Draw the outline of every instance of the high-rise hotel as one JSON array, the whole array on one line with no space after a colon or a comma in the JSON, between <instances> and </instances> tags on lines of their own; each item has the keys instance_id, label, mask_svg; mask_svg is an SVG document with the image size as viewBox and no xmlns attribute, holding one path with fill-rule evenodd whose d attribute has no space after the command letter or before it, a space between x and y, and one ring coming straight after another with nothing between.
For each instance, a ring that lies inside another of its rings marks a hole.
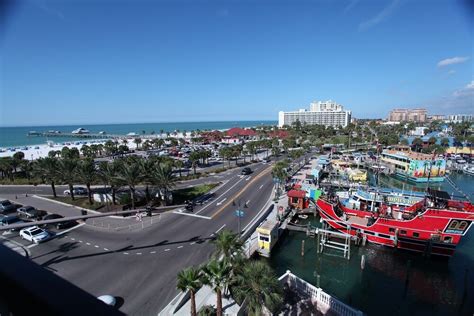
<instances>
[{"instance_id":1,"label":"high-rise hotel","mask_svg":"<svg viewBox=\"0 0 474 316\"><path fill-rule=\"evenodd\" d=\"M351 111L344 110L342 105L338 104L333 101L329 100L327 101L318 101L310 104L310 110L302 109L295 111L288 112L280 111L279 114L279 121L278 126L281 127L285 125L291 125L297 121L301 122L301 124L332 126L336 127L340 126L345 127L351 122Z\"/></svg>"}]
</instances>

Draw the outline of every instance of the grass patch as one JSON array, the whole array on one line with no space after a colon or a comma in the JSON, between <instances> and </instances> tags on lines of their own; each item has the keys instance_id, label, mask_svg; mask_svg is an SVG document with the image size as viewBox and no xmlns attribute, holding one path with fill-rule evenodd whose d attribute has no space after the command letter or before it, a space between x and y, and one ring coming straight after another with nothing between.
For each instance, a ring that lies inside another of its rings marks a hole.
<instances>
[{"instance_id":1,"label":"grass patch","mask_svg":"<svg viewBox=\"0 0 474 316\"><path fill-rule=\"evenodd\" d=\"M54 197L50 197L50 199L65 203L76 206L89 209L96 210L104 206L105 206L105 204L96 202L93 200L93 205L89 204L88 198L86 197L75 197L75 200L73 200L69 197L63 196L59 196L55 198Z\"/></svg>"},{"instance_id":2,"label":"grass patch","mask_svg":"<svg viewBox=\"0 0 474 316\"><path fill-rule=\"evenodd\" d=\"M204 184L191 187L187 188L180 189L173 191L173 204L181 204L185 201L188 200L192 200L202 195L207 193L214 188L220 184L218 183L214 183L210 184Z\"/></svg>"}]
</instances>

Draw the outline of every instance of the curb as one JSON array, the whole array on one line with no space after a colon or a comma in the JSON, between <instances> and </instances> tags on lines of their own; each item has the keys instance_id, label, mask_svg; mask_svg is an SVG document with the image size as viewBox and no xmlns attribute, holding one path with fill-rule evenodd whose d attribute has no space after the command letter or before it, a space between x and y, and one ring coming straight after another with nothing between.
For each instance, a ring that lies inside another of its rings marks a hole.
<instances>
[{"instance_id":1,"label":"curb","mask_svg":"<svg viewBox=\"0 0 474 316\"><path fill-rule=\"evenodd\" d=\"M78 210L90 212L94 214L103 214L100 212L89 209L80 207L63 202L58 201L45 197L36 195L32 195L32 197L40 199L54 203L61 205L78 209ZM112 217L111 215L110 217Z\"/></svg>"}]
</instances>

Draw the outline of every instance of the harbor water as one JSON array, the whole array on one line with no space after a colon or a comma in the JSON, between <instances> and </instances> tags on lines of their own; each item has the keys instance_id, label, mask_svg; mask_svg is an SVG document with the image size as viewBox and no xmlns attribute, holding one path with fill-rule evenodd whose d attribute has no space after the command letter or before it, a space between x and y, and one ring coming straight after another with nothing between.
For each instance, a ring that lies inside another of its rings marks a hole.
<instances>
[{"instance_id":1,"label":"harbor water","mask_svg":"<svg viewBox=\"0 0 474 316\"><path fill-rule=\"evenodd\" d=\"M364 247L351 246L351 260L343 259L342 252L325 250L323 254L317 254L316 238L308 237L302 232L287 232L272 251L272 257L268 260L280 276L288 270L317 286L319 274L319 286L330 294L370 315L474 315L474 228L472 228L459 244L455 253L451 258L425 257L421 254L368 244ZM451 174L450 179L473 200L474 177L461 174ZM426 190L426 185L409 185L395 179L383 176L378 180L386 186L421 191ZM433 185L452 193L454 189L448 182ZM318 218L311 217L307 219L315 226L321 225ZM361 266L362 256L366 257L363 270ZM304 257L301 249L304 240Z\"/></svg>"}]
</instances>

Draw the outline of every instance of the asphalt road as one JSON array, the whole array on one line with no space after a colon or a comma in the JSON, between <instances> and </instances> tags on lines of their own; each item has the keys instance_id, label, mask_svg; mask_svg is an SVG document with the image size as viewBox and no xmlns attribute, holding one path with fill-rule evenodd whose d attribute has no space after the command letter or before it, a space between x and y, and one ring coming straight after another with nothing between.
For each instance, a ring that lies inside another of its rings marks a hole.
<instances>
[{"instance_id":1,"label":"asphalt road","mask_svg":"<svg viewBox=\"0 0 474 316\"><path fill-rule=\"evenodd\" d=\"M165 307L178 293L176 289L176 276L179 271L188 266L201 264L207 261L212 254L214 247L211 240L220 230L227 229L238 232L238 219L235 215L236 206L231 201L235 201L248 208L243 208L245 215L241 220L241 231L254 219L267 202L273 188L271 173L271 165L259 163L252 166L254 172L247 176L240 175L240 168L216 175L220 178L209 178L194 180L194 184L219 181L223 183L203 205L196 207L192 213L181 210L166 213L161 215L155 224L142 230L117 232L100 230L88 225L81 226L39 245L32 245L20 239L15 233L4 236L26 248L32 260L95 296L110 294L119 298L120 310L131 315L155 315ZM2 186L0 193L17 194L26 187L8 187ZM44 191L37 194L48 194L48 187L40 187ZM58 185L58 192L63 189Z\"/></svg>"},{"instance_id":2,"label":"asphalt road","mask_svg":"<svg viewBox=\"0 0 474 316\"><path fill-rule=\"evenodd\" d=\"M234 213L237 208L231 204L234 198L243 205L247 202L248 208L244 209L246 216L240 220L242 229L250 222L266 203L273 187L270 171L271 165L258 164L253 167L254 171L250 176L239 176L240 169L229 172L221 180L225 182L204 205L196 207L193 213L176 211L162 215L157 223L143 230L128 232L118 232L97 230L86 225L78 228L42 244L30 246L29 250L32 260L94 295L110 294L123 299L122 311L131 315L156 315L178 292L176 288L176 276L179 271L187 266L201 264L207 261L213 251L213 246L210 241L217 232L223 229L237 231L238 221ZM19 239L15 234L6 237L28 246L27 242Z\"/></svg>"}]
</instances>

